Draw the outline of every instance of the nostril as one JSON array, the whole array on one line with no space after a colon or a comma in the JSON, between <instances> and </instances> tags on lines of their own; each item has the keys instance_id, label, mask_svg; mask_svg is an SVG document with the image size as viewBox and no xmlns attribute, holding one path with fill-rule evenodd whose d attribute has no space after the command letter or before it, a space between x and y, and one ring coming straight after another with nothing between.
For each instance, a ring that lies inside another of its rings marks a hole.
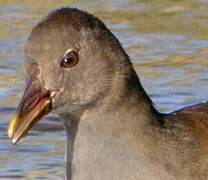
<instances>
[{"instance_id":1,"label":"nostril","mask_svg":"<svg viewBox=\"0 0 208 180\"><path fill-rule=\"evenodd\" d=\"M38 103L39 99L37 95L38 94L34 94L33 96L29 98L25 101L24 100L23 107L23 108L25 111L29 111L30 110Z\"/></svg>"},{"instance_id":2,"label":"nostril","mask_svg":"<svg viewBox=\"0 0 208 180\"><path fill-rule=\"evenodd\" d=\"M22 106L24 110L24 111L28 111L35 107L37 103L39 103L40 100L44 98L50 97L50 92L48 91L38 90L34 92L29 92L24 98L23 102L23 106Z\"/></svg>"}]
</instances>

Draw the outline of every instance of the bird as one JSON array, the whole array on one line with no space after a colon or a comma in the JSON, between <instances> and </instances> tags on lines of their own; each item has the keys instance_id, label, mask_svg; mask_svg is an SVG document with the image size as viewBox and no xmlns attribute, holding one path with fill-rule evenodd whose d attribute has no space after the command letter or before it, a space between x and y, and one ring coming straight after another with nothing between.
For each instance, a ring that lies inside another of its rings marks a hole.
<instances>
[{"instance_id":1,"label":"bird","mask_svg":"<svg viewBox=\"0 0 208 180\"><path fill-rule=\"evenodd\" d=\"M100 19L85 11L75 8L63 7L52 11L33 28L28 38L25 49L25 71L26 86L22 98L8 127L8 136L13 144L17 144L37 122L50 112L58 114L66 132L65 179L70 180L175 180L208 180L208 103L204 102L186 107L170 113L159 112L144 89L128 55L117 38Z\"/></svg>"}]
</instances>

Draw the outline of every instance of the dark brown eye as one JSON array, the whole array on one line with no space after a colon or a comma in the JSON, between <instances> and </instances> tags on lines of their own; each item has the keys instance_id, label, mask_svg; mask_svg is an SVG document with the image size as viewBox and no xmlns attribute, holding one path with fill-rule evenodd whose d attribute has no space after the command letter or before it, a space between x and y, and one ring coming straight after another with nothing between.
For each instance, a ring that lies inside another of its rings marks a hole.
<instances>
[{"instance_id":1,"label":"dark brown eye","mask_svg":"<svg viewBox=\"0 0 208 180\"><path fill-rule=\"evenodd\" d=\"M67 52L64 56L61 62L60 66L66 68L70 68L74 66L78 63L78 54L74 51L69 51L71 52Z\"/></svg>"}]
</instances>

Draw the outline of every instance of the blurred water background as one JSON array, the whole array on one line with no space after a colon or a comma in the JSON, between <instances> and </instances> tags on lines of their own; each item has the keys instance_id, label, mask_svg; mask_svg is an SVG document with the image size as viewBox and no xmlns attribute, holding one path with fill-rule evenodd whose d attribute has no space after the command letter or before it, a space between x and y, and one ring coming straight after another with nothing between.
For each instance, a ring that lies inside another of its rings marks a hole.
<instances>
[{"instance_id":1,"label":"blurred water background","mask_svg":"<svg viewBox=\"0 0 208 180\"><path fill-rule=\"evenodd\" d=\"M16 146L11 145L6 134L7 125L19 101L24 88L24 48L28 35L35 24L44 16L53 9L64 6L69 6L81 8L97 16L104 21L120 40L130 56L138 73L144 87L153 100L158 109L163 112L169 112L185 106L206 100L208 100L208 32L208 0L117 0L113 1L109 0L87 0L83 1L63 0L47 0L43 1L29 0L0 0L0 118L0 179L63 179L64 167L64 154L65 134L56 116L51 115L40 122L20 144Z\"/></svg>"}]
</instances>

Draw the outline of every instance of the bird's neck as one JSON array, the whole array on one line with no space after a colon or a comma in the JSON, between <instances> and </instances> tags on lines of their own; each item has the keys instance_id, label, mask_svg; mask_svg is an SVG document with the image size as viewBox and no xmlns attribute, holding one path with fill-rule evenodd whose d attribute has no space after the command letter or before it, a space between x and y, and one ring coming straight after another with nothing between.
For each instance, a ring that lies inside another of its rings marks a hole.
<instances>
[{"instance_id":1,"label":"bird's neck","mask_svg":"<svg viewBox=\"0 0 208 180\"><path fill-rule=\"evenodd\" d=\"M86 131L93 136L97 133L103 132L104 134L112 135L112 139L114 135L117 136L121 136L126 134L124 133L130 134L134 129L142 132L141 129L150 127L155 126L161 126L163 123L163 118L157 111L153 106L151 102L142 95L136 91L138 89L132 89L132 91L119 102L114 104L101 104L94 109L90 109L90 110L85 112L80 119L78 131L81 130ZM141 92L144 93L146 92Z\"/></svg>"},{"instance_id":2,"label":"bird's neck","mask_svg":"<svg viewBox=\"0 0 208 180\"><path fill-rule=\"evenodd\" d=\"M160 114L156 111L147 95L141 86L134 70L130 82L127 83L129 87L124 88L125 92L120 100L114 101L113 100L111 104L109 99L116 99L116 97L111 97L103 103L99 104L95 107L85 111L79 119L75 120L69 121L70 118L66 119L67 116L65 116L65 124L67 131L68 138L67 141L67 166L68 177L71 176L72 167L71 162L75 162L76 166L82 166L85 168L83 165L78 163L81 162L90 154L87 153L94 154L86 161L91 161L95 160L98 155L99 157L99 152L104 151L107 146L108 150L112 149L112 154L117 148L117 150L123 147L123 143L134 144L135 138L141 143L145 140L144 135L148 136L147 132L151 132L151 128L155 126L160 126L162 121ZM110 152L103 152L104 156Z\"/></svg>"},{"instance_id":3,"label":"bird's neck","mask_svg":"<svg viewBox=\"0 0 208 180\"><path fill-rule=\"evenodd\" d=\"M89 125L93 126L95 122L96 124L108 123L112 125L111 128L113 128L113 124L115 124L115 128L118 129L118 125L120 122L122 127L125 127L125 123L136 123L139 129L139 124L142 126L162 126L164 123L164 118L155 108L150 98L145 91L142 86L136 73L132 67L129 74L129 75L121 84L116 84L116 88L111 88L112 90L107 97L100 102L93 108L91 108L85 111L80 118L80 124L87 124L88 120L92 122ZM103 124L102 127L106 127Z\"/></svg>"}]
</instances>

